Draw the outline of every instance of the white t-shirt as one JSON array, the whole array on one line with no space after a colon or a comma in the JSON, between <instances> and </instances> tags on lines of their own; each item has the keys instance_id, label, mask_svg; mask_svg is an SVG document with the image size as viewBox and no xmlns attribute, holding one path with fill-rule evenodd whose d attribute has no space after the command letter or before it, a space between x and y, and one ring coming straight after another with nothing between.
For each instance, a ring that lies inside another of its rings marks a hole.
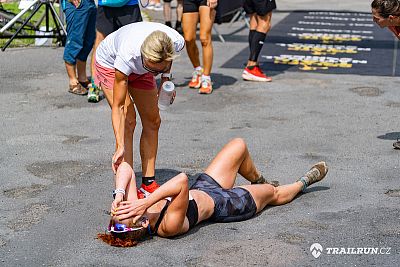
<instances>
[{"instance_id":1,"label":"white t-shirt","mask_svg":"<svg viewBox=\"0 0 400 267\"><path fill-rule=\"evenodd\" d=\"M129 75L133 73L141 75L149 72L143 68L140 48L145 39L153 32L157 30L165 32L171 39L174 45L175 52L179 52L183 49L185 42L183 37L175 30L161 23L149 22L138 22L129 24L110 34L101 42L96 51L96 60L101 66L112 69L117 69L126 75Z\"/></svg>"}]
</instances>

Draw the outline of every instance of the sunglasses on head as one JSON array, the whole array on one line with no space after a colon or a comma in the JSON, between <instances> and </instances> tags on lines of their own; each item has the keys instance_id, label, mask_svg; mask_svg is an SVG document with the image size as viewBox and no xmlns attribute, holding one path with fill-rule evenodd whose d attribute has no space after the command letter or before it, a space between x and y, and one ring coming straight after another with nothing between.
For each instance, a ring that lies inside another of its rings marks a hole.
<instances>
[{"instance_id":1,"label":"sunglasses on head","mask_svg":"<svg viewBox=\"0 0 400 267\"><path fill-rule=\"evenodd\" d=\"M166 72L166 70L165 69L161 70L155 70L150 68L145 65L144 59L143 55L141 56L142 64L143 68L147 71L153 74L157 74L156 75Z\"/></svg>"}]
</instances>

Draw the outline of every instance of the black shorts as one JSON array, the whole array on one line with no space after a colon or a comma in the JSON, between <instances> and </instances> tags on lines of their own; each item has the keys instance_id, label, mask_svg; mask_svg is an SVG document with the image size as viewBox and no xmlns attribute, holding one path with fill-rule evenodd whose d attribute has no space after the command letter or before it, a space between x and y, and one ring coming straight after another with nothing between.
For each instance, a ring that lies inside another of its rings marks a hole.
<instances>
[{"instance_id":1,"label":"black shorts","mask_svg":"<svg viewBox=\"0 0 400 267\"><path fill-rule=\"evenodd\" d=\"M199 12L199 7L202 6L207 6L207 0L184 0L183 3L183 13Z\"/></svg>"},{"instance_id":2,"label":"black shorts","mask_svg":"<svg viewBox=\"0 0 400 267\"><path fill-rule=\"evenodd\" d=\"M126 5L128 6L116 7L98 6L97 13L96 30L100 32L106 36L124 26L131 23L138 22L142 21L141 13L140 10L139 5Z\"/></svg>"},{"instance_id":3,"label":"black shorts","mask_svg":"<svg viewBox=\"0 0 400 267\"><path fill-rule=\"evenodd\" d=\"M276 4L275 0L245 0L243 7L246 13L249 14L253 14L255 13L260 16L264 16L273 10L276 9Z\"/></svg>"},{"instance_id":4,"label":"black shorts","mask_svg":"<svg viewBox=\"0 0 400 267\"><path fill-rule=\"evenodd\" d=\"M213 216L209 219L216 222L231 222L247 220L256 214L257 208L254 199L248 191L241 187L237 187L230 189L223 189L213 178L203 172L197 177L196 182L192 185L190 189L195 189L200 190L208 194L214 201L215 204Z\"/></svg>"}]
</instances>

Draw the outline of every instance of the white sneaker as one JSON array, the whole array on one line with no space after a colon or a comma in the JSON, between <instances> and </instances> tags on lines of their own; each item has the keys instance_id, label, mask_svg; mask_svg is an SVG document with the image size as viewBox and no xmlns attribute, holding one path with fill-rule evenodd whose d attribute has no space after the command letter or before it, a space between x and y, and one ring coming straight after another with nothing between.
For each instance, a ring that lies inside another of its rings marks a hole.
<instances>
[{"instance_id":1,"label":"white sneaker","mask_svg":"<svg viewBox=\"0 0 400 267\"><path fill-rule=\"evenodd\" d=\"M158 3L154 5L154 10L157 11L163 11L163 7L161 3Z\"/></svg>"}]
</instances>

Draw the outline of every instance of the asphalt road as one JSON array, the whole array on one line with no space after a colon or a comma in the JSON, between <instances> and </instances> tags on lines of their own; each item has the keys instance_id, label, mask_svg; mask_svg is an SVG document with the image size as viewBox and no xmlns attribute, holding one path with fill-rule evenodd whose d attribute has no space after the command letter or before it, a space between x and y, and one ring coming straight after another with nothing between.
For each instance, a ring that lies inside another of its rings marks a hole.
<instances>
[{"instance_id":1,"label":"asphalt road","mask_svg":"<svg viewBox=\"0 0 400 267\"><path fill-rule=\"evenodd\" d=\"M184 51L173 65L178 96L169 111L163 112L157 163L157 177L160 184L181 171L188 173L193 183L196 174L202 171L220 148L233 137L243 137L247 142L253 158L266 178L286 183L294 182L315 162L325 160L330 168L327 177L288 205L270 208L248 221L225 224L202 224L187 234L173 239L155 237L132 248L123 249L110 247L96 239L96 234L103 231L107 224L113 181L110 165L114 144L108 104L104 100L96 104L87 103L86 98L67 93L67 81L62 59L63 48L26 48L8 49L0 55L0 266L250 266L400 266L400 207L399 164L400 152L392 148L392 141L400 137L400 95L397 77L316 74L299 72L272 72L273 83L249 83L241 80L241 69L220 68L224 63L247 46L247 31L240 21L229 28L225 25L219 26L227 41L224 45L214 36L215 58L212 78L216 90L209 96L199 95L185 86L189 79L191 66ZM273 23L277 22L292 10L309 9L369 11L369 2L359 1L278 1L280 11L273 14ZM381 255L327 255L327 248L361 248L366 247L380 248ZM321 257L315 258L310 254L310 245L320 243L324 249ZM141 176L139 156L136 152L135 167L137 176ZM245 183L242 177L237 183ZM139 141L137 133L135 146Z\"/></svg>"}]
</instances>

